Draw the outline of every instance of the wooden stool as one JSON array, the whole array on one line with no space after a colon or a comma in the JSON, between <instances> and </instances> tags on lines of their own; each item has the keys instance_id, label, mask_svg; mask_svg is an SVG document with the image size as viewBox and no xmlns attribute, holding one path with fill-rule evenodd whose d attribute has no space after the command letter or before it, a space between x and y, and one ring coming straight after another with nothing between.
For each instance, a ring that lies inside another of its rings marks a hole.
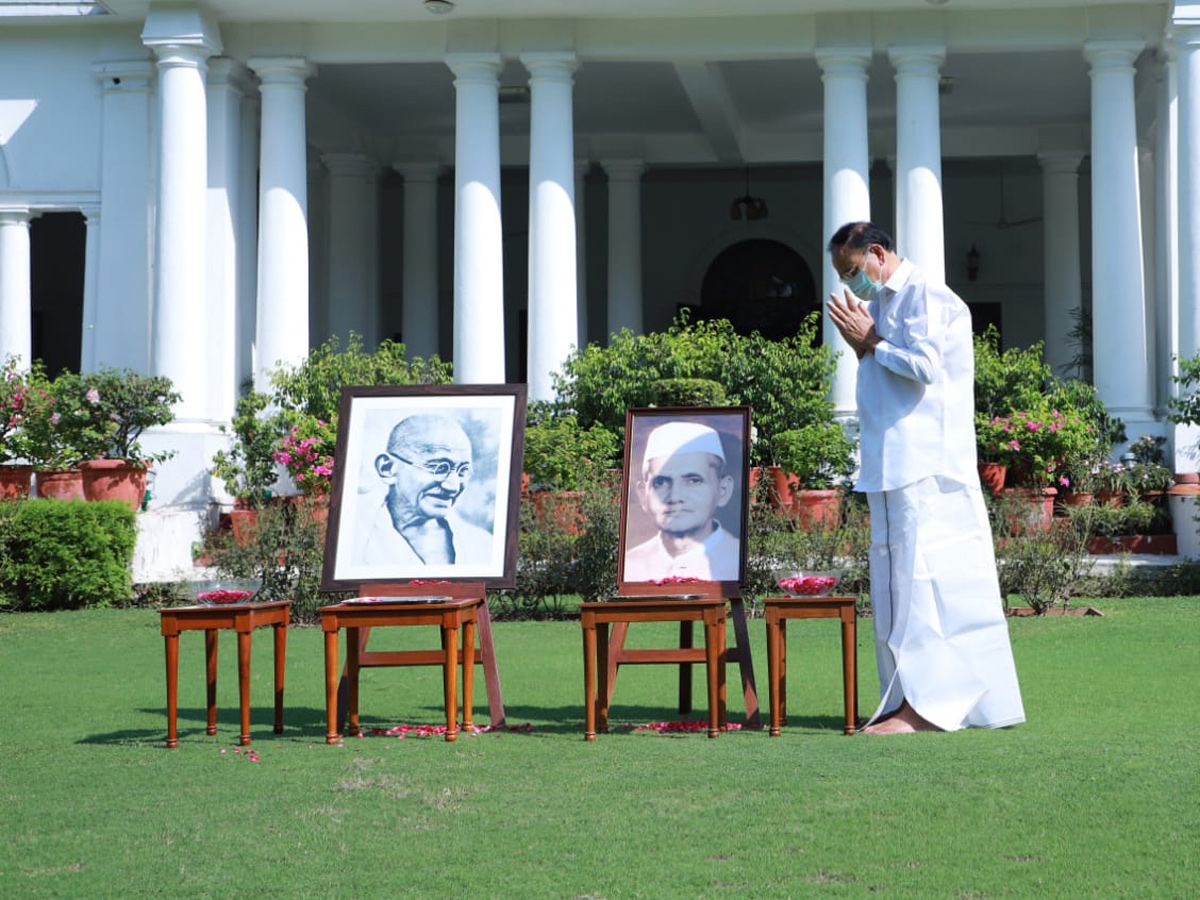
<instances>
[{"instance_id":1,"label":"wooden stool","mask_svg":"<svg viewBox=\"0 0 1200 900\"><path fill-rule=\"evenodd\" d=\"M483 669L491 725L496 728L505 726L505 716L485 585L481 582L442 582L422 584L385 582L362 585L360 595L364 596L400 598L434 594L454 598L477 598L483 601L477 612L476 626L479 639L475 660ZM358 664L360 668L411 665L417 663L395 662L396 654L367 651L371 627L359 627L358 632ZM339 729L346 720L348 708L348 683L347 670L343 670L338 689L336 722Z\"/></svg>"},{"instance_id":2,"label":"wooden stool","mask_svg":"<svg viewBox=\"0 0 1200 900\"><path fill-rule=\"evenodd\" d=\"M348 734L359 734L358 707L360 629L404 625L436 625L441 627L442 650L412 650L373 654L381 659L373 664L393 666L442 665L447 728L444 740L452 742L457 739L458 694L457 677L459 662L458 639L462 631L462 647L464 727L471 727L475 655L475 628L483 596L461 598L433 598L407 597L394 600L357 603L351 601L319 609L322 627L325 634L325 660L327 727L326 743L338 743L338 629L344 627L347 632Z\"/></svg>"},{"instance_id":3,"label":"wooden stool","mask_svg":"<svg viewBox=\"0 0 1200 900\"><path fill-rule=\"evenodd\" d=\"M274 732L281 734L287 629L290 615L290 600L266 603L215 605L210 604L160 609L161 629L165 641L168 722L167 747L177 748L178 670L179 632L189 630L205 630L207 705L207 734L216 735L216 688L217 634L220 629L231 629L237 632L239 698L241 719L239 741L242 746L250 744L249 725L249 674L251 633L255 628L268 625L274 628L275 713Z\"/></svg>"},{"instance_id":4,"label":"wooden stool","mask_svg":"<svg viewBox=\"0 0 1200 900\"><path fill-rule=\"evenodd\" d=\"M722 597L681 598L664 595L640 598L620 597L606 601L580 604L584 646L585 740L594 741L598 730L607 730L609 702L611 696L610 671L615 672L616 662L610 654L608 625L641 622L703 622L705 634L704 649L682 647L677 650L621 650L621 656L627 662L685 664L702 662L706 664L709 706L708 736L715 739L726 726L726 599Z\"/></svg>"},{"instance_id":5,"label":"wooden stool","mask_svg":"<svg viewBox=\"0 0 1200 900\"><path fill-rule=\"evenodd\" d=\"M855 598L846 596L825 597L775 597L762 600L767 628L769 684L770 723L769 736L780 736L780 726L786 723L786 620L791 619L840 618L841 624L845 719L844 734L855 734L857 710L856 647L856 615Z\"/></svg>"}]
</instances>

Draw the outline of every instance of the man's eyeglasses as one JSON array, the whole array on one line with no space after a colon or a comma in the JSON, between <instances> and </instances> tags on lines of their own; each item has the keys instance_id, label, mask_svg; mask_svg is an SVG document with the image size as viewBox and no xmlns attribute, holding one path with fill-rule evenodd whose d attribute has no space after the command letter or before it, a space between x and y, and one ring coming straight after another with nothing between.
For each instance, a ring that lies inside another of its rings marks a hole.
<instances>
[{"instance_id":1,"label":"man's eyeglasses","mask_svg":"<svg viewBox=\"0 0 1200 900\"><path fill-rule=\"evenodd\" d=\"M467 462L456 465L444 460L434 460L424 463L416 463L388 450L388 455L406 464L420 469L437 478L442 479L448 478L452 473L457 475L461 479L467 479L472 473L471 463Z\"/></svg>"}]
</instances>

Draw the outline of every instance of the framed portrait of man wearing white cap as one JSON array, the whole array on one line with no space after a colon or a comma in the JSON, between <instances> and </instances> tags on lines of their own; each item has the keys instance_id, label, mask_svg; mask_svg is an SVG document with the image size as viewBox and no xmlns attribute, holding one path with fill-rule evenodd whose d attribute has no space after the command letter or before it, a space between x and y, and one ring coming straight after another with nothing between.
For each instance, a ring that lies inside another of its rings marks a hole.
<instances>
[{"instance_id":1,"label":"framed portrait of man wearing white cap","mask_svg":"<svg viewBox=\"0 0 1200 900\"><path fill-rule=\"evenodd\" d=\"M745 579L747 501L750 412L748 407L635 408L627 411L624 477L617 578L623 592L626 585L671 583L672 579L693 579L739 586Z\"/></svg>"}]
</instances>

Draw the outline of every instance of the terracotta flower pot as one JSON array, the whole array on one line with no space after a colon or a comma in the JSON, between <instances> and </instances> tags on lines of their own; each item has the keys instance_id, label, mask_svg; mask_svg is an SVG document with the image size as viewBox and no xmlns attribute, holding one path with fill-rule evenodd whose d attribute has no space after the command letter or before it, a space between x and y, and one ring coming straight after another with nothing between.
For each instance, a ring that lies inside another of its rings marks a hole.
<instances>
[{"instance_id":1,"label":"terracotta flower pot","mask_svg":"<svg viewBox=\"0 0 1200 900\"><path fill-rule=\"evenodd\" d=\"M82 475L82 483L84 496L87 501L119 500L127 504L135 513L140 507L145 495L147 472L145 467L129 463L123 460L106 460L83 461L79 465Z\"/></svg>"},{"instance_id":2,"label":"terracotta flower pot","mask_svg":"<svg viewBox=\"0 0 1200 900\"><path fill-rule=\"evenodd\" d=\"M31 478L33 471L32 466L16 465L0 465L0 500L29 498L31 491Z\"/></svg>"},{"instance_id":3,"label":"terracotta flower pot","mask_svg":"<svg viewBox=\"0 0 1200 900\"><path fill-rule=\"evenodd\" d=\"M842 492L838 490L792 489L792 507L797 525L804 530L827 530L837 528L841 520Z\"/></svg>"},{"instance_id":4,"label":"terracotta flower pot","mask_svg":"<svg viewBox=\"0 0 1200 900\"><path fill-rule=\"evenodd\" d=\"M1004 463L990 462L982 462L977 464L981 485L985 489L990 490L994 497L998 497L1003 489L1007 473L1007 467Z\"/></svg>"},{"instance_id":5,"label":"terracotta flower pot","mask_svg":"<svg viewBox=\"0 0 1200 900\"><path fill-rule=\"evenodd\" d=\"M781 466L772 465L766 467L766 472L770 479L769 499L773 507L783 510L788 510L792 508L792 494L789 477L789 473L785 472Z\"/></svg>"},{"instance_id":6,"label":"terracotta flower pot","mask_svg":"<svg viewBox=\"0 0 1200 900\"><path fill-rule=\"evenodd\" d=\"M84 500L83 483L81 470L72 469L70 470L54 470L38 471L36 475L36 492L38 497L68 500L73 499Z\"/></svg>"},{"instance_id":7,"label":"terracotta flower pot","mask_svg":"<svg viewBox=\"0 0 1200 900\"><path fill-rule=\"evenodd\" d=\"M1004 493L1030 504L1031 513L1025 525L1027 531L1040 532L1049 531L1052 526L1054 501L1058 491L1052 487L1036 488L1007 488ZM1014 534L1019 533L1019 525L1013 524Z\"/></svg>"}]
</instances>

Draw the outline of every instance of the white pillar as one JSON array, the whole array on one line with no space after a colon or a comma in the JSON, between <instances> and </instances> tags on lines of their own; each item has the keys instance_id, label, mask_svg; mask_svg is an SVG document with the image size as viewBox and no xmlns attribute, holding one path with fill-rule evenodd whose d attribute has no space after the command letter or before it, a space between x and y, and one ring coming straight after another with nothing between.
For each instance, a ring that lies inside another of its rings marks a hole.
<instances>
[{"instance_id":1,"label":"white pillar","mask_svg":"<svg viewBox=\"0 0 1200 900\"><path fill-rule=\"evenodd\" d=\"M309 349L308 307L309 299L307 211L307 163L305 109L305 80L313 74L313 68L306 60L298 58L251 58L249 65L259 77L262 108L259 215L256 388L266 388L270 372L280 365L296 365L306 357Z\"/></svg>"},{"instance_id":2,"label":"white pillar","mask_svg":"<svg viewBox=\"0 0 1200 900\"><path fill-rule=\"evenodd\" d=\"M442 166L437 163L398 163L394 167L404 178L403 209L403 260L401 329L408 356L427 358L439 352L438 224L437 205L438 179Z\"/></svg>"},{"instance_id":3,"label":"white pillar","mask_svg":"<svg viewBox=\"0 0 1200 900\"><path fill-rule=\"evenodd\" d=\"M575 194L576 274L577 313L578 332L576 347L586 347L588 340L588 316L586 246L586 192L585 179L591 165L589 160L577 160L575 164Z\"/></svg>"},{"instance_id":4,"label":"white pillar","mask_svg":"<svg viewBox=\"0 0 1200 900\"><path fill-rule=\"evenodd\" d=\"M941 178L941 155L938 88L940 66L946 57L943 47L895 47L888 52L896 71L897 97L897 186L896 237L900 253L919 266L931 281L945 282L944 223Z\"/></svg>"},{"instance_id":5,"label":"white pillar","mask_svg":"<svg viewBox=\"0 0 1200 900\"><path fill-rule=\"evenodd\" d=\"M0 363L9 356L18 357L23 368L32 363L32 320L30 242L30 210L24 207L2 207L0 211Z\"/></svg>"},{"instance_id":6,"label":"white pillar","mask_svg":"<svg viewBox=\"0 0 1200 900\"><path fill-rule=\"evenodd\" d=\"M1179 330L1178 353L1181 358L1188 358L1200 352L1200 23L1193 19L1185 23L1177 21L1172 27L1176 48L1176 61L1178 133L1177 169Z\"/></svg>"},{"instance_id":7,"label":"white pillar","mask_svg":"<svg viewBox=\"0 0 1200 900\"><path fill-rule=\"evenodd\" d=\"M237 332L239 297L239 256L250 251L242 241L240 207L243 182L240 171L242 159L242 102L246 74L239 64L228 58L210 60L207 90L208 114L208 222L206 253L207 282L206 287L207 330L208 338L202 352L207 355L209 380L207 399L207 416L215 420L229 420L233 415L238 394L237 367Z\"/></svg>"},{"instance_id":8,"label":"white pillar","mask_svg":"<svg viewBox=\"0 0 1200 900\"><path fill-rule=\"evenodd\" d=\"M1086 374L1067 369L1077 350L1069 335L1076 323L1071 311L1078 315L1082 305L1078 168L1084 154L1076 151L1048 151L1037 154L1043 173L1043 243L1045 360L1058 376L1079 376Z\"/></svg>"},{"instance_id":9,"label":"white pillar","mask_svg":"<svg viewBox=\"0 0 1200 900\"><path fill-rule=\"evenodd\" d=\"M1125 420L1129 436L1140 435L1151 418L1137 163L1133 63L1142 46L1140 41L1089 41L1084 52L1091 65L1092 93L1092 147L1093 370L1097 392L1111 414Z\"/></svg>"},{"instance_id":10,"label":"white pillar","mask_svg":"<svg viewBox=\"0 0 1200 900\"><path fill-rule=\"evenodd\" d=\"M236 236L238 246L237 259L237 300L234 383L240 388L254 374L255 366L257 305L258 227L258 179L260 106L257 95L247 95L242 98L238 174L239 179Z\"/></svg>"},{"instance_id":11,"label":"white pillar","mask_svg":"<svg viewBox=\"0 0 1200 900\"><path fill-rule=\"evenodd\" d=\"M453 361L455 382L462 384L505 382L503 279L503 239L501 214L498 85L501 58L494 54L451 54L446 61L456 77L454 304L454 334Z\"/></svg>"},{"instance_id":12,"label":"white pillar","mask_svg":"<svg viewBox=\"0 0 1200 900\"><path fill-rule=\"evenodd\" d=\"M207 174L206 61L211 52L207 46L163 41L150 45L157 57L159 114L158 174L151 363L152 373L169 377L182 399L176 407L175 422L182 424L204 420L207 412L207 359L197 349L205 346L208 339L205 310Z\"/></svg>"},{"instance_id":13,"label":"white pillar","mask_svg":"<svg viewBox=\"0 0 1200 900\"><path fill-rule=\"evenodd\" d=\"M98 279L101 242L101 210L99 205L89 205L81 209L86 225L84 284L82 311L81 357L80 372L94 371L98 368L96 349L96 324L98 305Z\"/></svg>"},{"instance_id":14,"label":"white pillar","mask_svg":"<svg viewBox=\"0 0 1200 900\"><path fill-rule=\"evenodd\" d=\"M572 86L576 61L573 53L527 53L520 57L530 74L531 99L528 294L528 379L530 400L552 400L555 394L552 376L559 371L578 340L573 109Z\"/></svg>"},{"instance_id":15,"label":"white pillar","mask_svg":"<svg viewBox=\"0 0 1200 900\"><path fill-rule=\"evenodd\" d=\"M600 160L608 179L608 282L607 335L612 336L626 327L635 334L643 333L641 210L641 180L647 166L640 160Z\"/></svg>"},{"instance_id":16,"label":"white pillar","mask_svg":"<svg viewBox=\"0 0 1200 900\"><path fill-rule=\"evenodd\" d=\"M344 347L352 330L361 335L368 347L377 330L370 321L377 311L371 292L370 270L374 263L370 253L370 241L377 224L373 216L371 199L375 186L376 164L361 153L328 153L322 158L329 174L329 193L328 334L337 336Z\"/></svg>"},{"instance_id":17,"label":"white pillar","mask_svg":"<svg viewBox=\"0 0 1200 900\"><path fill-rule=\"evenodd\" d=\"M1163 406L1174 393L1172 377L1177 371L1179 320L1179 288L1178 269L1179 219L1177 203L1178 178L1176 140L1178 132L1176 60L1174 48L1169 46L1161 51L1157 90L1155 94L1155 150L1156 160L1154 188L1157 238L1154 253L1156 304L1157 315L1155 333L1158 350L1156 393L1156 415L1161 414Z\"/></svg>"},{"instance_id":18,"label":"white pillar","mask_svg":"<svg viewBox=\"0 0 1200 900\"><path fill-rule=\"evenodd\" d=\"M100 194L102 202L101 238L99 244L97 296L92 323L93 365L106 364L143 373L149 371L151 304L150 217L146 212L154 206L152 191L154 161L148 136L152 131L150 83L155 68L148 60L103 62L92 67L101 86L103 127L100 148Z\"/></svg>"},{"instance_id":19,"label":"white pillar","mask_svg":"<svg viewBox=\"0 0 1200 900\"><path fill-rule=\"evenodd\" d=\"M818 51L817 60L821 68L824 87L824 199L822 239L825 246L839 226L851 221L870 221L869 160L866 88L870 49L838 50ZM839 353L831 387L831 397L836 417L849 418L856 410L856 380L858 360L829 318L824 299L834 292L840 297L843 289L829 254L823 251L822 282L822 332L824 343Z\"/></svg>"}]
</instances>

